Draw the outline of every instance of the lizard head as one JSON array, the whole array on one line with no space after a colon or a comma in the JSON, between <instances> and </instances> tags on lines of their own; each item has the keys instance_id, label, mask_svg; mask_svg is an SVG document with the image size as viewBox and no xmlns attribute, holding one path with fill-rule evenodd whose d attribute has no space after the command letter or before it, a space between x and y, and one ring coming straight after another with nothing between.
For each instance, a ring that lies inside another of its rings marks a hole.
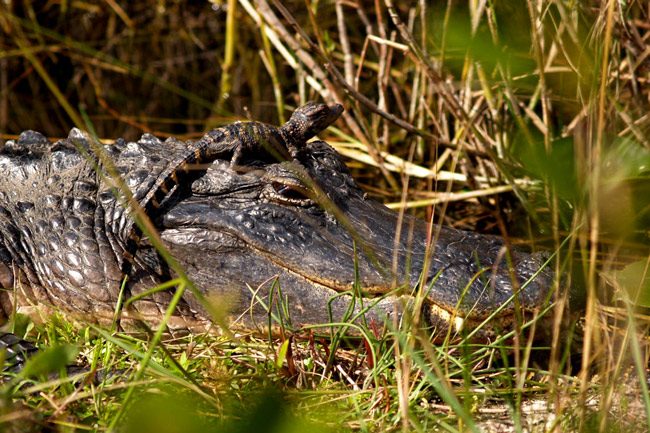
<instances>
[{"instance_id":1,"label":"lizard head","mask_svg":"<svg viewBox=\"0 0 650 433\"><path fill-rule=\"evenodd\" d=\"M308 103L296 109L289 120L280 128L284 136L293 143L303 143L316 135L325 129L335 121L336 121L343 111L343 107L339 104L334 104L330 106L323 103L309 102Z\"/></svg>"}]
</instances>

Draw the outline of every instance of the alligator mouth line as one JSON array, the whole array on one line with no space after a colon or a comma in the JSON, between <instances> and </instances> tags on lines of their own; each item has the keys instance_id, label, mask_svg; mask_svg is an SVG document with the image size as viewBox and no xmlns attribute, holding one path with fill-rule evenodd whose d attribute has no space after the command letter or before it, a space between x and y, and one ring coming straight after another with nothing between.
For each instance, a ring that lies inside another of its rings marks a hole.
<instances>
[{"instance_id":1,"label":"alligator mouth line","mask_svg":"<svg viewBox=\"0 0 650 433\"><path fill-rule=\"evenodd\" d=\"M458 335L464 332L479 332L486 335L495 335L495 329L488 320L491 315L464 315L459 312L442 307L425 297L423 308L420 312L424 317L429 327L437 330L434 341L442 342L446 334ZM346 292L352 292L351 288L331 280L312 278L300 272L280 264L267 252L256 248L252 248L278 266L285 272L301 278L310 284L341 293ZM407 295L400 296L398 288L389 289L384 286L371 286L370 290L364 286L362 295L370 294L375 296L361 296L365 299L373 300L395 296L394 302L399 302L407 297L414 300L415 296ZM498 325L503 328L510 328L516 319L513 311L506 311L494 316L491 320L498 320ZM405 308L401 312L408 310Z\"/></svg>"},{"instance_id":2,"label":"alligator mouth line","mask_svg":"<svg viewBox=\"0 0 650 433\"><path fill-rule=\"evenodd\" d=\"M446 308L434 302L425 296L423 300L429 310L427 314L445 322L457 332L460 332L467 323L479 324L487 319L490 315L464 315L459 311ZM310 276L305 273L287 266L279 261L269 252L258 248L249 244L248 248L265 257L271 262L286 272L303 279L312 285L317 286L340 293L349 292L354 296L353 289L350 285L344 284L334 280ZM402 296L414 299L419 295L400 294L400 287L391 288L387 286L373 285L374 286L363 286L361 294L364 299L375 299L393 296L398 297ZM498 314L494 317L501 320L512 318L515 314L510 311L506 311Z\"/></svg>"},{"instance_id":3,"label":"alligator mouth line","mask_svg":"<svg viewBox=\"0 0 650 433\"><path fill-rule=\"evenodd\" d=\"M360 295L365 299L377 299L390 296L416 299L421 295L423 304L422 308L428 311L424 314L434 317L433 321L440 324L445 323L457 332L469 326L477 326L491 318L502 323L511 322L514 318L514 312L507 308L503 308L503 311L497 313L493 310L482 314L473 307L466 311L460 308L455 308L441 305L425 295L416 293L411 295L408 290L400 289L400 286L392 287L385 285L370 285L362 287ZM277 255L250 242L240 236L236 231L222 228L222 232L235 239L249 250L253 256L262 257L284 272L304 281L309 285L322 288L333 292L340 293L348 292L353 295L353 282L347 283L306 272L297 266L289 266L283 261L278 259ZM197 230L197 228L190 228L190 230ZM495 309L501 308L495 305Z\"/></svg>"}]
</instances>

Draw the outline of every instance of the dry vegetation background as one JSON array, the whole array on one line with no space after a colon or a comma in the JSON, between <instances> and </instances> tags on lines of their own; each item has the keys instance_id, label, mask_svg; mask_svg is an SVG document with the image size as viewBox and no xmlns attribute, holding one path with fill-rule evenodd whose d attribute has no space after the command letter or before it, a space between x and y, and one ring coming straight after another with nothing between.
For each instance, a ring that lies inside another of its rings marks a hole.
<instances>
[{"instance_id":1,"label":"dry vegetation background","mask_svg":"<svg viewBox=\"0 0 650 433\"><path fill-rule=\"evenodd\" d=\"M597 245L604 238L609 243L648 244L649 213L648 158L649 100L648 6L645 2L479 1L391 2L332 1L296 2L233 0L206 2L86 2L82 1L6 2L0 11L0 139L13 137L24 129L36 129L51 137L64 137L72 126L94 130L100 138L134 138L147 131L160 136L198 137L210 128L239 119L256 119L279 125L297 105L314 98L344 104L347 112L326 138L347 158L359 181L371 195L397 208L406 204L422 216L456 227L532 240L556 249L569 233L575 235L581 251L587 252L586 277L596 289L596 271L604 268Z\"/></svg>"},{"instance_id":2,"label":"dry vegetation background","mask_svg":"<svg viewBox=\"0 0 650 433\"><path fill-rule=\"evenodd\" d=\"M324 137L344 155L360 183L373 196L395 207L413 209L418 215L461 228L501 234L558 251L557 271L575 276L557 284L557 298L561 301L578 278L584 286L586 319L581 392L593 366L615 382L624 365L621 354L639 353L634 362L639 373L648 363L636 342L645 341L635 328L647 319L644 308L650 306L648 263L650 219L650 5L644 1L599 1L524 0L508 1L364 1L358 0L281 2L270 0L116 2L110 1L11 1L0 4L0 139L12 138L24 129L36 129L51 137L64 137L72 126L94 130L100 138L135 138L144 132L193 138L218 125L245 118L280 124L303 101L320 99L345 105L345 116ZM560 301L556 315L563 316L565 306ZM620 331L612 331L612 323L623 324ZM626 319L636 310L634 326ZM616 399L604 397L606 406ZM613 337L623 333L623 343ZM645 408L650 407L646 389Z\"/></svg>"},{"instance_id":3,"label":"dry vegetation background","mask_svg":"<svg viewBox=\"0 0 650 433\"><path fill-rule=\"evenodd\" d=\"M36 129L51 137L64 137L71 126L92 126L100 138L135 137L145 131L161 135L196 137L211 127L245 117L280 124L295 106L311 98L344 103L347 110L336 137L328 137L351 161L368 190L386 202L401 201L404 185L411 187L406 198L415 206L438 205L438 215L447 215L447 224L499 233L498 219L520 236L527 235L529 218L533 217L533 231L551 235L551 230L568 230L574 222L572 206L581 201L595 166L601 165L603 149L617 137L626 136L647 147L648 112L647 5L643 2L617 3L541 1L397 2L274 2L245 0L240 2L100 2L66 1L4 3L0 19L2 51L0 60L0 133L4 139L26 129ZM533 181L549 180L561 199L548 206L549 191Z\"/></svg>"}]
</instances>

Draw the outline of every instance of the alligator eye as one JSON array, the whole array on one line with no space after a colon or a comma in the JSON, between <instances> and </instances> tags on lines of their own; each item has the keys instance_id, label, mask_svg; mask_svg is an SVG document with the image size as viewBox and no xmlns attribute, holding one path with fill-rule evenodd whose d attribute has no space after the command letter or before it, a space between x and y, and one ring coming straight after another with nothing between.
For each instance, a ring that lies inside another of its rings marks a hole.
<instances>
[{"instance_id":1,"label":"alligator eye","mask_svg":"<svg viewBox=\"0 0 650 433\"><path fill-rule=\"evenodd\" d=\"M289 185L275 181L271 183L272 191L269 198L275 201L288 204L304 206L312 203L305 189L297 185Z\"/></svg>"},{"instance_id":2,"label":"alligator eye","mask_svg":"<svg viewBox=\"0 0 650 433\"><path fill-rule=\"evenodd\" d=\"M297 187L284 184L277 182L273 182L272 185L275 191L279 194L288 199L292 199L301 200L308 199L303 192L298 189Z\"/></svg>"}]
</instances>

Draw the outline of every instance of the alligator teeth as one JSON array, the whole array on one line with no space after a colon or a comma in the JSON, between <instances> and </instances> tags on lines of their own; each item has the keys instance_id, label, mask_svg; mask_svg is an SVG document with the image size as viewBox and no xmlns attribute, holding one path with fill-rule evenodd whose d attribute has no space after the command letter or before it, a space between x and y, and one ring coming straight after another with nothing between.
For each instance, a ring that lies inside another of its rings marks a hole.
<instances>
[{"instance_id":1,"label":"alligator teeth","mask_svg":"<svg viewBox=\"0 0 650 433\"><path fill-rule=\"evenodd\" d=\"M459 317L458 316L454 318L454 327L456 332L459 333L462 331L465 319L461 317Z\"/></svg>"}]
</instances>

